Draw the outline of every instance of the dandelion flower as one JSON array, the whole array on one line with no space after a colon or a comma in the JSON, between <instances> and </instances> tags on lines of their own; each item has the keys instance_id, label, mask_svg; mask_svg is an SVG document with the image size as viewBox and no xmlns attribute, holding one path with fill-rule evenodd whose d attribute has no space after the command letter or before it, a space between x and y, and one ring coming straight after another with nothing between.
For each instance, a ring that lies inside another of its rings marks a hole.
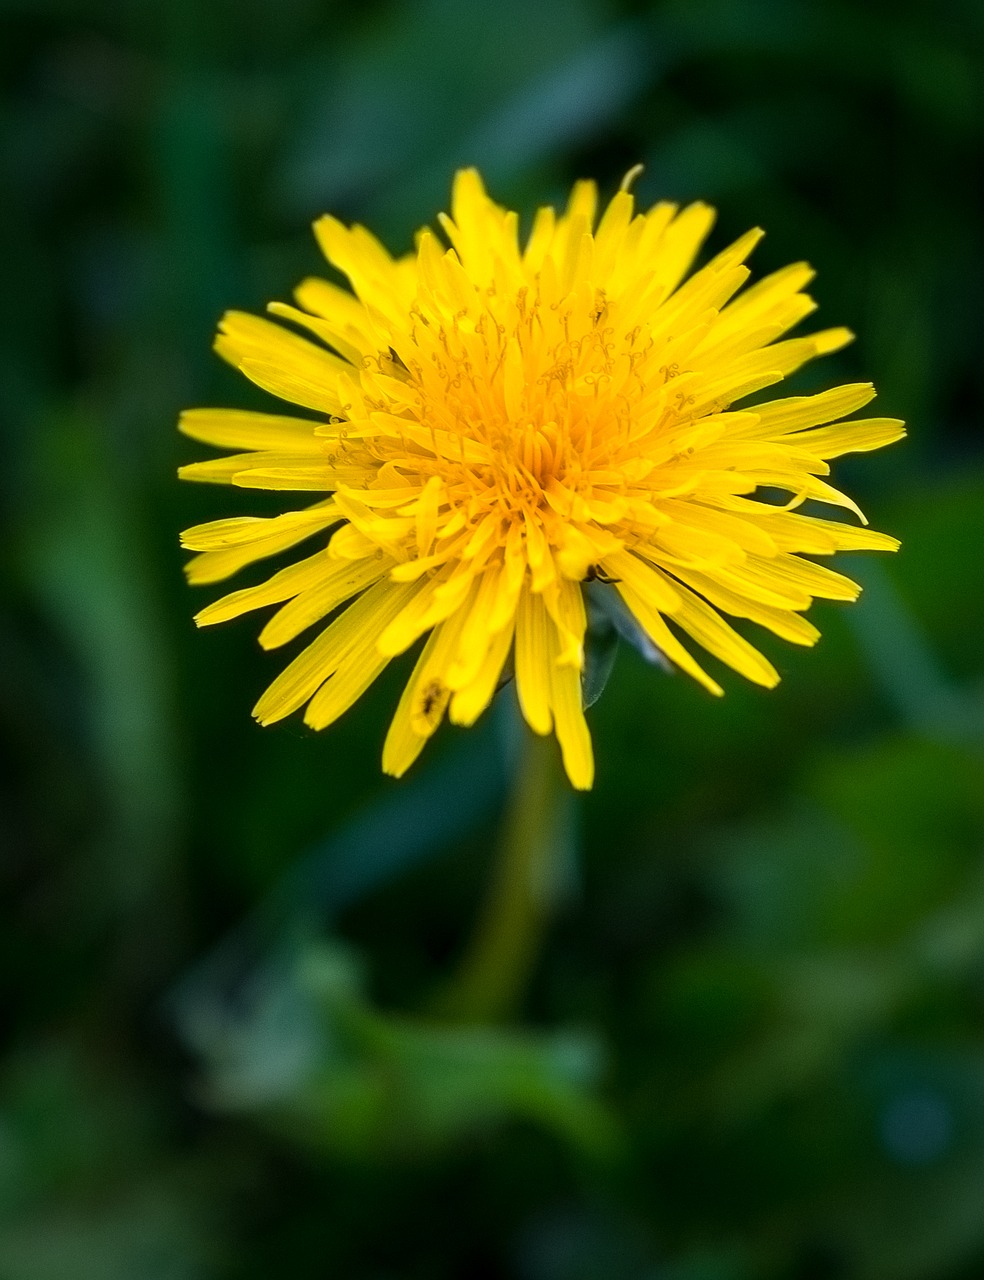
<instances>
[{"instance_id":1,"label":"dandelion flower","mask_svg":"<svg viewBox=\"0 0 984 1280\"><path fill-rule=\"evenodd\" d=\"M213 583L307 541L315 549L260 583L225 595L196 615L201 626L278 605L259 635L264 648L280 647L320 623L322 629L262 694L253 714L265 726L304 707L307 725L324 729L352 705L390 662L426 637L384 742L383 768L401 776L446 716L458 726L475 723L511 668L523 717L537 734L556 733L569 779L578 789L592 786L594 765L582 703L587 583L601 578L664 656L715 695L723 690L694 657L689 641L755 683L771 688L780 679L773 665L722 615L750 621L797 645L813 645L819 631L802 615L816 597L853 601L859 586L811 558L845 550L894 550L898 543L886 535L796 510L808 499L861 513L853 501L828 483L828 459L889 444L904 434L901 422L886 417L845 420L875 395L868 382L734 408L853 336L841 327L789 339L785 334L812 311L807 264L790 265L743 290L750 272L743 263L763 233L754 229L688 276L715 215L708 206L661 203L637 213L627 180L598 219L596 185L576 183L563 215L541 207L524 241L516 215L491 201L475 169L455 176L450 215L438 218L447 244L428 228L418 233L415 253L394 259L366 229L323 216L313 228L325 256L352 287L310 277L296 289L295 304L272 303L273 321L234 311L223 316L215 349L257 385L315 417L213 409L188 410L179 425L189 437L234 453L181 468L184 479L318 495L313 503L270 517L213 520L185 531L191 583Z\"/></svg>"}]
</instances>

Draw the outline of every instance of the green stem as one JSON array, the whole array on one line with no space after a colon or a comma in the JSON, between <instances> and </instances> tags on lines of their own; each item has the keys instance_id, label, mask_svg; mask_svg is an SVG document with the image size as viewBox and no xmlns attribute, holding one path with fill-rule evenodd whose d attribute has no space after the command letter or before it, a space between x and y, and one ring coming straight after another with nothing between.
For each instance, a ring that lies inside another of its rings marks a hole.
<instances>
[{"instance_id":1,"label":"green stem","mask_svg":"<svg viewBox=\"0 0 984 1280\"><path fill-rule=\"evenodd\" d=\"M487 1023L502 1021L514 1011L531 970L556 886L557 825L563 796L561 771L553 737L540 738L525 730L523 750L517 768L515 788L502 833L491 885L471 940L458 971L440 1003L441 1012L454 1020Z\"/></svg>"}]
</instances>

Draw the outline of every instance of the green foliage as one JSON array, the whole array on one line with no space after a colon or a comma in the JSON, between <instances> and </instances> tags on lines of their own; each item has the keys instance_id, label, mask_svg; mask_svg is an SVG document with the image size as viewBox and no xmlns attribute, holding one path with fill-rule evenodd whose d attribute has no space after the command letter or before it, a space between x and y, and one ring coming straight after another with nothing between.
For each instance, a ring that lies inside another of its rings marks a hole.
<instances>
[{"instance_id":1,"label":"green foliage","mask_svg":"<svg viewBox=\"0 0 984 1280\"><path fill-rule=\"evenodd\" d=\"M209 1081L209 1096L214 1105L256 1112L272 1127L302 1145L358 1161L419 1161L514 1117L534 1123L591 1152L603 1151L611 1145L612 1123L588 1091L598 1078L598 1050L585 1036L521 1033L477 1026L450 1027L417 1018L379 1013L368 1002L352 956L339 946L304 945L279 972L264 977L265 1003L287 1004L291 1011L272 1037L267 1026L238 1028L235 1062L227 1059ZM310 1029L302 1052L292 1055L288 1072L283 1072L284 1048L297 1035L297 1022ZM263 1094L256 1096L256 1073L263 1074Z\"/></svg>"},{"instance_id":2,"label":"green foliage","mask_svg":"<svg viewBox=\"0 0 984 1280\"><path fill-rule=\"evenodd\" d=\"M259 1280L274 1275L382 1280L502 1275L535 1280L969 1280L984 1271L984 656L980 177L984 12L975 0L627 0L315 2L11 0L0 6L0 221L6 292L0 360L5 505L2 730L3 1059L0 1063L0 1280ZM814 652L765 643L784 680L769 694L727 676L724 701L660 670L594 584L590 682L599 782L553 832L564 866L518 1017L494 1027L442 1018L441 994L466 951L507 819L517 749L508 689L483 726L446 732L402 783L382 779L378 753L405 669L392 671L329 733L254 727L247 709L278 667L243 625L195 633L176 530L238 507L238 495L177 486L173 471L191 447L172 430L182 406L263 401L208 352L223 307L260 309L319 263L307 224L325 209L372 226L396 249L445 202L454 165L478 163L501 200L526 211L588 173L609 189L641 158L640 198L709 199L721 212L713 248L756 223L770 232L753 265L763 272L806 256L817 268L822 323L849 323L860 341L800 383L873 377L881 412L910 420L905 445L837 467L876 524L904 539L898 559L855 558L862 603L815 610L824 637Z\"/></svg>"}]
</instances>

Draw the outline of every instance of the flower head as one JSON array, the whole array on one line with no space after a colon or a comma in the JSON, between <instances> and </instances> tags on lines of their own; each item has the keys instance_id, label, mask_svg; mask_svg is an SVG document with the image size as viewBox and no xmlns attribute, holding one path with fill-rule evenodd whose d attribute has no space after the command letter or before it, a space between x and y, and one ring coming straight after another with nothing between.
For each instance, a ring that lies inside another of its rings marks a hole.
<instances>
[{"instance_id":1,"label":"flower head","mask_svg":"<svg viewBox=\"0 0 984 1280\"><path fill-rule=\"evenodd\" d=\"M562 215L541 207L523 243L516 215L490 201L475 170L456 176L450 216L439 216L449 248L430 229L419 232L414 253L395 260L367 230L324 217L314 227L327 260L348 278L352 291L313 277L295 291L296 306L272 303L269 311L291 327L235 311L223 316L216 350L266 391L314 413L313 418L216 409L189 410L179 424L187 436L237 453L181 468L184 479L325 495L276 517L216 520L185 532L190 581L211 584L310 539L315 549L261 583L226 595L197 614L202 626L269 605L280 605L259 634L264 648L280 646L320 623L323 627L259 699L253 714L266 725L304 707L307 724L323 729L349 708L391 660L427 636L386 737L382 767L402 775L444 718L469 726L490 703L511 657L520 707L533 731L556 734L572 784L590 788L594 764L581 693L586 617L583 583L601 576L664 656L717 695L722 690L687 648L687 638L751 680L770 687L780 679L772 664L721 615L749 620L796 644L812 645L819 633L802 615L816 597L853 600L860 588L812 558L844 549L896 549L889 536L796 511L806 498L861 512L825 479L831 457L884 446L904 434L901 422L884 418L843 421L874 397L868 382L739 408L733 406L852 338L842 327L791 339L783 336L816 305L803 291L814 273L804 263L787 267L747 288L745 259L763 233L754 229L687 278L714 216L708 206L661 203L639 214L625 183L597 220L595 184L578 182Z\"/></svg>"}]
</instances>

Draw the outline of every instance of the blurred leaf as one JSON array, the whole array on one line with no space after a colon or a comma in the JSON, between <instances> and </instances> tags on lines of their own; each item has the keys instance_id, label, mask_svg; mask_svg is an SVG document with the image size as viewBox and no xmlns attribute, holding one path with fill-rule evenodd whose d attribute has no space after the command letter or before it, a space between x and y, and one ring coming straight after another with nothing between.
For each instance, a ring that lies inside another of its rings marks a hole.
<instances>
[{"instance_id":1,"label":"blurred leaf","mask_svg":"<svg viewBox=\"0 0 984 1280\"><path fill-rule=\"evenodd\" d=\"M541 76L484 120L460 148L462 156L471 156L495 179L507 183L525 168L544 161L563 146L585 146L603 132L660 71L668 50L651 42L643 25L627 23L596 39L551 75Z\"/></svg>"},{"instance_id":2,"label":"blurred leaf","mask_svg":"<svg viewBox=\"0 0 984 1280\"><path fill-rule=\"evenodd\" d=\"M239 1058L252 1079L249 1089L279 1089L282 1075L301 1069L311 1050L312 1024L293 985L284 981L279 956L284 937L333 924L346 909L427 859L436 857L487 817L500 801L518 736L515 718L501 700L496 709L475 732L460 738L452 748L359 812L328 840L308 852L281 880L257 911L226 938L180 982L169 1002L182 1032L198 1052L207 1056ZM244 1023L249 1037L262 1036L269 1047L255 1058L241 1048L240 1037ZM446 803L453 794L458 803Z\"/></svg>"},{"instance_id":3,"label":"blurred leaf","mask_svg":"<svg viewBox=\"0 0 984 1280\"><path fill-rule=\"evenodd\" d=\"M165 1134L159 1103L142 1087L85 1055L69 1043L52 1042L39 1050L16 1058L5 1068L0 1116L0 1272L13 1280L194 1280L209 1275L216 1242L215 1198L203 1197L195 1182L198 1172L174 1168L161 1150Z\"/></svg>"},{"instance_id":4,"label":"blurred leaf","mask_svg":"<svg viewBox=\"0 0 984 1280\"><path fill-rule=\"evenodd\" d=\"M394 7L354 43L336 74L330 74L330 55L312 67L310 105L275 185L276 199L296 216L372 198L377 219L396 227L405 242L407 208L415 219L432 218L435 199L445 203L452 169L476 163L493 182L509 183L562 147L583 146L594 140L645 87L661 56L637 23L604 29L604 7L595 0L553 0L533 6L514 0L492 6L463 5L454 0L414 0Z\"/></svg>"},{"instance_id":5,"label":"blurred leaf","mask_svg":"<svg viewBox=\"0 0 984 1280\"><path fill-rule=\"evenodd\" d=\"M209 1038L203 1087L212 1106L249 1111L305 1144L364 1161L399 1156L417 1159L513 1117L533 1121L588 1150L606 1150L614 1137L610 1119L590 1094L601 1065L597 1046L586 1036L513 1032L481 1027L451 1027L376 1011L366 999L355 960L340 944L302 942L262 975L266 994L257 1016L236 1026L234 1039ZM263 1014L283 1011L272 1025Z\"/></svg>"},{"instance_id":6,"label":"blurred leaf","mask_svg":"<svg viewBox=\"0 0 984 1280\"><path fill-rule=\"evenodd\" d=\"M844 755L822 761L802 787L811 803L770 828L757 827L732 839L717 872L741 929L759 944L771 945L824 940L833 945L891 942L904 937L913 925L943 905L975 872L974 857L984 835L984 792L979 785L981 760L976 752L920 741L889 742L855 757Z\"/></svg>"},{"instance_id":7,"label":"blurred leaf","mask_svg":"<svg viewBox=\"0 0 984 1280\"><path fill-rule=\"evenodd\" d=\"M138 1280L203 1280L213 1274L209 1260L210 1249L204 1225L197 1221L193 1208L183 1203L167 1187L151 1185L134 1188L107 1204L65 1209L27 1220L13 1228L0 1228L0 1252L5 1280Z\"/></svg>"},{"instance_id":8,"label":"blurred leaf","mask_svg":"<svg viewBox=\"0 0 984 1280\"><path fill-rule=\"evenodd\" d=\"M279 890L295 913L317 912L323 919L332 920L358 900L426 858L437 855L484 820L503 798L521 730L513 714L508 694L500 699L476 731L460 737L444 755L385 793L324 844L309 851ZM446 803L449 796L457 798L453 806Z\"/></svg>"},{"instance_id":9,"label":"blurred leaf","mask_svg":"<svg viewBox=\"0 0 984 1280\"><path fill-rule=\"evenodd\" d=\"M129 910L160 893L168 877L180 820L181 782L172 712L171 660L160 623L156 584L150 579L150 564L121 476L110 459L99 428L87 417L67 416L46 426L45 466L31 519L20 527L16 551L24 583L57 628L83 672L87 721L74 730L90 742L102 794L110 816L106 831L97 840L103 862L99 909Z\"/></svg>"}]
</instances>

